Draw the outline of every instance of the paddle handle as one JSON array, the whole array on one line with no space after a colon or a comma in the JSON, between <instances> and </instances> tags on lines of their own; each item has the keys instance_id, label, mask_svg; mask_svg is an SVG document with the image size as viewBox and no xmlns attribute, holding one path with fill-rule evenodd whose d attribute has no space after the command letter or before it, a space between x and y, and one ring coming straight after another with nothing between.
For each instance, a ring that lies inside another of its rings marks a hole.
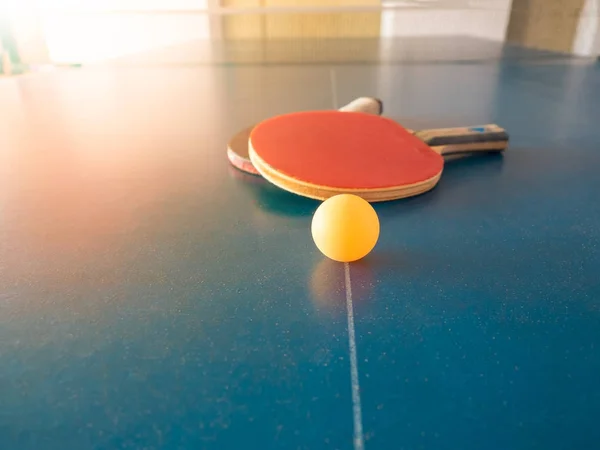
<instances>
[{"instance_id":1,"label":"paddle handle","mask_svg":"<svg viewBox=\"0 0 600 450\"><path fill-rule=\"evenodd\" d=\"M379 99L371 97L359 97L339 109L340 111L349 112L360 112L377 115L381 115L383 112L383 102Z\"/></svg>"},{"instance_id":2,"label":"paddle handle","mask_svg":"<svg viewBox=\"0 0 600 450\"><path fill-rule=\"evenodd\" d=\"M497 125L492 124L478 126L454 128L447 128L423 130L413 134L423 141L437 152L443 155L447 155L460 153L483 152L500 152L505 150L508 144L509 137L506 131Z\"/></svg>"}]
</instances>

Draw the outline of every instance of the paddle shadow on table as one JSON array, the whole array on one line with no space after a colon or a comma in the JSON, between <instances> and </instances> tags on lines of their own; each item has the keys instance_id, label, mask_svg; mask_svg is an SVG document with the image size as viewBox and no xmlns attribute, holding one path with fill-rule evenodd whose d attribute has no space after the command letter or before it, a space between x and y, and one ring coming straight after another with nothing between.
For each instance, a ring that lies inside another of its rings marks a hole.
<instances>
[{"instance_id":1,"label":"paddle shadow on table","mask_svg":"<svg viewBox=\"0 0 600 450\"><path fill-rule=\"evenodd\" d=\"M503 162L503 154L491 153L490 154L462 155L447 160L441 179L436 187L429 191L418 196L373 204L381 219L399 214L408 213L427 206L431 206L443 197L444 192L454 188L462 186L474 177L490 179L501 174ZM273 185L260 176L245 173L233 167L229 167L229 172L232 178L251 195L256 206L269 213L286 217L311 217L321 202L316 200L304 197L288 192Z\"/></svg>"},{"instance_id":2,"label":"paddle shadow on table","mask_svg":"<svg viewBox=\"0 0 600 450\"><path fill-rule=\"evenodd\" d=\"M422 208L435 206L439 202L444 200L445 195L452 191L463 187L477 178L483 178L489 181L501 174L504 162L504 155L500 153L488 153L490 154L462 155L446 160L441 178L436 186L429 191L413 197L409 197L387 202L376 203L374 206L380 218L392 217L401 214L409 214Z\"/></svg>"},{"instance_id":3,"label":"paddle shadow on table","mask_svg":"<svg viewBox=\"0 0 600 450\"><path fill-rule=\"evenodd\" d=\"M231 166L229 170L231 177L235 179L241 187L247 190L251 196L255 205L259 208L269 213L286 217L311 217L319 205L319 201L297 195L286 191L273 185L260 176L245 173Z\"/></svg>"}]
</instances>

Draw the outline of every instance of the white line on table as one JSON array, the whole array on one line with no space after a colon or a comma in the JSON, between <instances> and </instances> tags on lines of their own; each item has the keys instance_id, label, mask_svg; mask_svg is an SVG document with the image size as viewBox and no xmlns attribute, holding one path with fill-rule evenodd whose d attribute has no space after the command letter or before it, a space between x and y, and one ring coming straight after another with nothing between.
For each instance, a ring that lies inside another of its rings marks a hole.
<instances>
[{"instance_id":1,"label":"white line on table","mask_svg":"<svg viewBox=\"0 0 600 450\"><path fill-rule=\"evenodd\" d=\"M362 422L362 415L360 393L356 344L351 281L349 263L344 263L345 283L347 314L347 320L350 358L351 385L353 409L354 436L353 441L354 450L364 450L364 440ZM337 88L336 74L334 69L330 68L330 77L333 105L334 109L338 109Z\"/></svg>"},{"instance_id":2,"label":"white line on table","mask_svg":"<svg viewBox=\"0 0 600 450\"><path fill-rule=\"evenodd\" d=\"M344 263L347 315L349 343L351 374L351 380L354 426L354 450L364 450L364 439L362 425L362 417L359 380L354 321L352 294L349 263Z\"/></svg>"}]
</instances>

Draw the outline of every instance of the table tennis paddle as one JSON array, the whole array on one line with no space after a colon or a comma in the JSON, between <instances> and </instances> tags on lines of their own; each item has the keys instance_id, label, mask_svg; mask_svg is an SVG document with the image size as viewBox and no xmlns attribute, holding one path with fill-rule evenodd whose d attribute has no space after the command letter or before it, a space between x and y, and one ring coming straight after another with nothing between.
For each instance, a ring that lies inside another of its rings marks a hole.
<instances>
[{"instance_id":1,"label":"table tennis paddle","mask_svg":"<svg viewBox=\"0 0 600 450\"><path fill-rule=\"evenodd\" d=\"M444 165L444 156L459 153L496 152L505 150L508 140L507 132L496 125L455 129L448 135L448 129L427 130L421 138L390 119L380 116L354 112L322 111L307 111L276 116L257 124L249 135L249 158L261 175L273 184L293 193L307 197L322 200L341 193L352 193L372 202L385 201L418 195L434 188L441 177Z\"/></svg>"},{"instance_id":2,"label":"table tennis paddle","mask_svg":"<svg viewBox=\"0 0 600 450\"><path fill-rule=\"evenodd\" d=\"M234 135L228 143L227 150L227 155L231 164L238 169L244 172L256 175L260 175L250 160L248 152L248 142L250 134L254 126L250 126L240 131ZM383 111L383 102L378 99L370 97L359 97L339 109L339 111L348 112L352 111L380 115Z\"/></svg>"}]
</instances>

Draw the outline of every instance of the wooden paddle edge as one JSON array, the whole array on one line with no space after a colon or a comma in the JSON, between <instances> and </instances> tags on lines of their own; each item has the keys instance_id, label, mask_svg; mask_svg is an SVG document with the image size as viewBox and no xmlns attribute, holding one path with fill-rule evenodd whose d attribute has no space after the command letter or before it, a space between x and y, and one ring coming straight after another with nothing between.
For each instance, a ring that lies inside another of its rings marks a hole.
<instances>
[{"instance_id":1,"label":"wooden paddle edge","mask_svg":"<svg viewBox=\"0 0 600 450\"><path fill-rule=\"evenodd\" d=\"M254 125L240 131L233 136L228 143L227 148L227 156L231 165L244 172L255 175L260 175L259 173L253 165L249 157L245 157L248 153L248 145L249 137L254 127ZM244 149L241 152L240 149Z\"/></svg>"},{"instance_id":2,"label":"wooden paddle edge","mask_svg":"<svg viewBox=\"0 0 600 450\"><path fill-rule=\"evenodd\" d=\"M249 142L249 156L254 166L263 177L275 186L294 194L322 201L336 195L347 193L356 195L371 203L389 201L410 197L422 194L432 189L436 186L442 175L442 171L433 177L421 182L401 187L394 187L382 189L360 189L348 188L330 189L310 183L297 180L284 174L280 174L258 156Z\"/></svg>"},{"instance_id":3,"label":"wooden paddle edge","mask_svg":"<svg viewBox=\"0 0 600 450\"><path fill-rule=\"evenodd\" d=\"M251 161L247 159L241 157L234 152L230 149L228 149L227 152L228 159L231 165L236 168L236 169L249 174L254 175L260 176L260 173L256 169Z\"/></svg>"}]
</instances>

